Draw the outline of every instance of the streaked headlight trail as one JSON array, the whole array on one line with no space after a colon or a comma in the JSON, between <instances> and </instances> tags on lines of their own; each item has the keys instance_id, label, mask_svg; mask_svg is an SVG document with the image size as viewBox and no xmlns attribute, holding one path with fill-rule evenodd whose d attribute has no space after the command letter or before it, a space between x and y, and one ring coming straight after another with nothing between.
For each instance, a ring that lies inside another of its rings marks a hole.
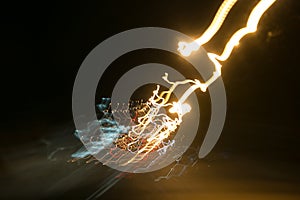
<instances>
[{"instance_id":1,"label":"streaked headlight trail","mask_svg":"<svg viewBox=\"0 0 300 200\"><path fill-rule=\"evenodd\" d=\"M135 110L132 123L125 125L120 125L112 118L106 119L102 119L102 121L108 120L111 125L108 127L100 127L100 131L105 129L113 135L109 141L113 140L115 148L111 149L111 156L119 159L112 161L109 158L107 162L116 162L122 158L124 151L132 153L135 156L118 165L125 166L131 163L138 163L146 159L150 152L157 151L160 155L166 153L167 149L175 143L170 137L177 129L183 121L183 116L191 111L191 106L185 102L193 92L199 88L203 92L221 76L221 70L222 66L220 62L225 61L229 58L233 50L239 43L242 38L248 34L256 32L259 21L264 14L276 0L261 0L253 9L248 19L246 26L235 32L225 45L223 52L219 55L212 53L206 53L214 65L215 69L212 75L207 81L203 82L196 79L192 80L188 79L180 81L170 81L167 73L162 77L171 87L166 91L159 92L160 87L153 91L153 95L149 99L141 108ZM211 40L218 31L232 8L236 4L237 0L224 0L216 14L212 22L202 36L189 43L183 41L179 41L178 46L178 51L185 57L189 56L195 51L199 50L199 48ZM170 102L171 95L176 88L184 84L189 84L191 85L176 102ZM99 145L108 141L105 136L99 135L103 140ZM174 117L170 117L165 111L167 110ZM102 149L95 148L95 154Z\"/></svg>"}]
</instances>

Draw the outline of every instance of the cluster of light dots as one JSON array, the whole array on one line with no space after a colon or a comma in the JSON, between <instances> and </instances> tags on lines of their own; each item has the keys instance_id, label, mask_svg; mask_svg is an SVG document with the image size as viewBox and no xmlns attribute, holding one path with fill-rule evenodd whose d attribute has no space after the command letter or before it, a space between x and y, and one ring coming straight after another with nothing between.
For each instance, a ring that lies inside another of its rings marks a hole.
<instances>
[{"instance_id":1,"label":"cluster of light dots","mask_svg":"<svg viewBox=\"0 0 300 200\"><path fill-rule=\"evenodd\" d=\"M247 21L247 25L234 33L227 43L221 55L219 55L212 53L208 53L208 56L214 65L215 70L210 78L205 82L201 82L197 79L172 82L168 78L167 72L162 78L171 85L170 89L159 94L159 85L153 92L152 96L143 108L137 112L136 124L132 126L131 130L126 134L116 139L115 143L117 147L130 151L135 154L132 158L122 165L126 165L130 163L136 163L145 159L150 152L157 151L164 153L168 147L175 143L169 140L171 134L175 132L178 127L182 122L182 119L185 114L191 111L190 105L185 102L190 95L198 88L202 91L205 92L209 86L221 76L221 70L222 66L219 62L227 60L230 56L235 46L237 46L242 38L247 34L255 32L260 19L265 12L276 0L261 0L253 9ZM181 41L178 44L178 51L185 57L190 56L193 52L198 50L202 46L211 40L212 37L217 33L231 9L238 0L224 0L208 29L202 34L202 36L189 43ZM176 88L178 86L184 84L191 84L190 88L185 91L183 95L179 98L177 102L169 102L171 94ZM163 109L168 111L177 117L172 118L163 112L162 111ZM142 111L142 114L137 113Z\"/></svg>"}]
</instances>

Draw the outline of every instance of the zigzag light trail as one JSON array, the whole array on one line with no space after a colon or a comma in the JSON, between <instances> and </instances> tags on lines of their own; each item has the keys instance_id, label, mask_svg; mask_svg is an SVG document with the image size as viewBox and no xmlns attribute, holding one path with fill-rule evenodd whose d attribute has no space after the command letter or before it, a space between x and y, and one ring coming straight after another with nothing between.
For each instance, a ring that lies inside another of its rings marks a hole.
<instances>
[{"instance_id":1,"label":"zigzag light trail","mask_svg":"<svg viewBox=\"0 0 300 200\"><path fill-rule=\"evenodd\" d=\"M222 65L218 62L227 60L230 56L235 46L237 46L242 38L247 34L256 32L259 21L265 12L276 0L261 0L255 7L252 11L248 19L246 27L240 29L236 32L232 36L225 46L225 48L221 55L219 55L212 53L208 53L208 56L215 66L215 71L210 79L204 83L197 82L197 84L202 91L205 92L208 86L212 84L221 74L221 69ZM224 20L220 20L220 24L214 26L216 31L210 31L212 34L208 36L206 34L208 31L204 33L201 37L195 40L194 42L190 43L179 42L178 45L179 46L178 51L184 56L188 56L194 51L198 50L203 43L202 41L209 41L206 39L202 39L203 37L208 38L212 38L219 28ZM180 98L179 102L183 102L193 91L187 92ZM237 0L225 0L223 4L229 5L233 5ZM223 13L227 16L228 11ZM228 7L224 7L224 9L226 8ZM219 17L222 18L222 16Z\"/></svg>"},{"instance_id":2,"label":"zigzag light trail","mask_svg":"<svg viewBox=\"0 0 300 200\"><path fill-rule=\"evenodd\" d=\"M208 53L208 56L215 66L215 70L210 78L206 82L202 83L198 79L173 82L168 80L168 73L162 78L171 85L170 90L162 92L159 96L158 93L159 87L155 90L153 95L149 100L149 111L143 116L138 119L138 124L132 129L136 130L133 138L139 138L134 141L140 140L140 137L146 137L146 143L143 147L139 148L134 157L122 165L124 165L140 161L144 159L147 155L147 154L160 147L164 140L170 136L182 122L182 117L192 109L188 104L184 103L189 96L197 89L200 88L204 92L217 78L221 76L221 69L222 65L218 62L227 60L231 54L234 48L245 35L255 32L260 19L265 12L276 0L261 0L252 11L248 19L246 27L240 29L234 33L225 46L225 48L221 55L219 55L212 53ZM191 43L179 42L178 45L178 51L184 56L189 56L193 51L197 51L201 46L209 41L217 33L229 12L238 0L225 0L219 9L213 21L203 35ZM181 97L178 102L168 103L171 94L178 85L185 84L188 83L193 84ZM158 114L161 109L169 106L171 107L168 112L177 114L178 118L172 119L167 114ZM150 131L151 135L147 134L146 128L152 123L156 129Z\"/></svg>"},{"instance_id":3,"label":"zigzag light trail","mask_svg":"<svg viewBox=\"0 0 300 200\"><path fill-rule=\"evenodd\" d=\"M237 46L243 37L250 33L254 33L257 29L258 23L262 16L276 0L261 0L253 9L248 19L246 27L244 27L235 32L226 44L221 56L211 52L207 54L209 58L215 66L215 70L212 75L207 81L202 83L198 79L193 80L187 79L186 80L173 82L168 79L167 72L162 78L171 85L170 89L159 94L159 85L153 94L141 109L137 109L135 119L135 123L127 127L121 129L114 126L118 123L113 123L111 128L116 131L112 132L114 142L114 147L111 151L118 149L115 153L122 156L123 151L131 152L133 156L129 159L118 164L124 166L131 164L138 163L146 159L149 153L156 151L161 155L165 153L168 148L174 144L174 140L169 139L171 134L174 133L183 120L183 116L192 110L190 105L185 103L189 96L198 88L203 92L221 76L221 70L222 66L219 61L224 61L229 58L235 46ZM182 56L188 56L199 49L201 46L210 41L213 36L217 33L231 9L238 0L224 0L216 14L211 24L202 36L190 43L180 41L178 44L178 50ZM171 95L176 87L185 84L192 84L176 102L169 102ZM167 110L177 117L172 118L162 111ZM124 134L119 135L119 131L127 130Z\"/></svg>"},{"instance_id":4,"label":"zigzag light trail","mask_svg":"<svg viewBox=\"0 0 300 200\"><path fill-rule=\"evenodd\" d=\"M219 55L212 53L208 53L208 56L215 66L215 70L210 78L206 82L202 83L198 79L174 82L168 81L168 73L162 78L171 85L170 90L162 92L159 96L158 93L159 87L154 91L154 95L149 100L149 110L147 114L138 119L138 124L134 128L135 131L134 138L146 137L146 144L136 152L135 156L123 165L134 162L140 161L145 158L147 154L158 148L163 142L166 139L171 135L182 122L182 117L192 109L188 104L184 103L189 96L197 89L200 88L204 92L216 80L221 76L221 69L222 65L218 62L227 60L230 56L234 48L245 35L256 31L260 19L265 12L276 0L261 0L252 11L248 19L246 27L240 29L234 33L225 46L224 50L221 55ZM179 42L178 45L178 51L184 56L189 56L193 51L197 51L201 46L209 41L217 32L231 9L238 0L225 0L219 9L213 21L203 35L191 43ZM178 102L168 103L171 94L178 85L187 84L187 83L194 84L179 98ZM177 114L178 118L172 119L165 114L158 114L161 109L169 106L171 106L168 112ZM151 135L147 134L146 128L150 124L154 124L155 129L151 131Z\"/></svg>"}]
</instances>

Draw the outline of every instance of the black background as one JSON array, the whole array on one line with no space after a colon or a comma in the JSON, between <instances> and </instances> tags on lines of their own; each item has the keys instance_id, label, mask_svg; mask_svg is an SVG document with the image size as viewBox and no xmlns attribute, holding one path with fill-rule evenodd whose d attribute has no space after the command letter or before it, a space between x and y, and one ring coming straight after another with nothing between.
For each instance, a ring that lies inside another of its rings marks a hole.
<instances>
[{"instance_id":1,"label":"black background","mask_svg":"<svg viewBox=\"0 0 300 200\"><path fill-rule=\"evenodd\" d=\"M177 0L167 1L139 1L117 1L45 2L29 2L25 1L5 3L1 7L1 122L1 170L9 183L0 183L9 185L5 198L20 198L22 194L14 196L11 191L18 191L18 173L13 173L11 167L15 159L8 156L13 151L14 155L27 150L22 148L26 144L33 144L60 127L68 126L70 131L64 134L72 135L73 131L71 103L72 99L72 89L76 74L83 60L93 48L110 36L129 29L147 26L163 27L173 29L194 37L199 36L209 24L222 1L218 0L210 1ZM241 159L233 159L225 162L245 162L240 168L233 164L229 166L233 170L251 177L255 168L249 165L260 166L271 174L266 175L259 167L258 183L267 177L268 181L291 183L296 188L300 181L298 169L300 163L299 95L299 25L300 19L299 10L300 2L295 0L278 0L261 19L257 32L245 37L234 51L229 60L223 63L222 76L226 89L228 105L226 122L221 138L212 153L226 152ZM227 40L238 29L244 26L252 8L258 1L245 0L237 3L219 32L205 48L209 52L221 52ZM168 62L168 55L156 56L158 52L143 52L141 56L127 58L127 65L149 62L157 61L161 58L163 63L182 61L178 58ZM298 189L282 190L284 194L300 194ZM195 199L203 193L198 194L198 189L190 189ZM110 72L121 75L117 65ZM32 162L21 156L25 163ZM130 195L134 193L128 185ZM254 192L265 192L263 188ZM243 184L243 177L238 180ZM253 160L261 163L256 165ZM26 197L32 197L29 192ZM109 194L104 197L110 199ZM152 193L149 188L146 192ZM268 169L273 170L273 175ZM247 159L249 163L242 161ZM279 185L277 190L281 191Z\"/></svg>"}]
</instances>

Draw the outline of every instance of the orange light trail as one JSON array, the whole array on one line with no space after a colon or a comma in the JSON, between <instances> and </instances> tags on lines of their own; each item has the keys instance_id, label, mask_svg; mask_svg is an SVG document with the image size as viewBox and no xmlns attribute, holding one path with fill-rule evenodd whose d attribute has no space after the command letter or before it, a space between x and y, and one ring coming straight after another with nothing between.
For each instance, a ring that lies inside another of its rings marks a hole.
<instances>
[{"instance_id":1,"label":"orange light trail","mask_svg":"<svg viewBox=\"0 0 300 200\"><path fill-rule=\"evenodd\" d=\"M185 101L196 89L200 88L201 91L205 92L210 85L221 76L221 70L222 66L219 61L224 61L229 58L235 46L237 46L243 37L250 33L254 33L257 29L258 24L262 16L276 0L261 0L253 9L248 19L246 27L240 29L234 33L227 43L221 55L219 55L212 53L208 53L208 56L215 66L215 70L210 78L206 82L202 83L198 79L172 82L168 80L168 73L162 78L171 85L170 89L167 91L163 91L159 96L158 92L160 87L158 85L157 90L153 91L153 96L148 101L146 108L147 112L142 116L138 118L138 123L130 130L128 135L131 139L129 145L128 143L122 146L127 146L127 150L131 151L133 145L137 146L137 150L133 152L135 155L123 165L125 165L143 160L149 153L159 148L166 147L173 144L164 141L169 138L170 134L176 131L177 127L181 124L182 118L186 113L190 112L191 108ZM181 41L178 44L178 51L184 56L189 56L193 51L197 51L201 46L209 41L217 32L220 28L232 7L233 7L238 0L224 0L211 24L202 36L190 43L188 43ZM177 102L169 103L170 96L177 86L182 85L183 84L192 84L192 86L181 96ZM170 118L167 114L162 113L161 110L169 107L169 112L178 115L175 119ZM137 145L142 141L146 142L141 146Z\"/></svg>"}]
</instances>

